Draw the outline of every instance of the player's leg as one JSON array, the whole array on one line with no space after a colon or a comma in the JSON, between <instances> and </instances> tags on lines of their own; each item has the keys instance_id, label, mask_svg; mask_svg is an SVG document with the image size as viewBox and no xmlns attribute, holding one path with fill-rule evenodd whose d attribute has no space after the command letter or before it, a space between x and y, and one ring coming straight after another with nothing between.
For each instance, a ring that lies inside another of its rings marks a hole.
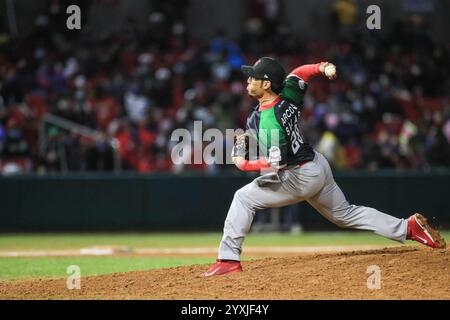
<instances>
[{"instance_id":1,"label":"player's leg","mask_svg":"<svg viewBox=\"0 0 450 320\"><path fill-rule=\"evenodd\" d=\"M404 242L407 239L415 240L432 247L437 248L445 247L445 240L440 236L438 231L430 227L423 216L417 214L412 216L407 220L397 218L381 212L373 208L363 206L351 205L346 199L342 191L334 180L330 167L326 159L319 152L316 159L324 172L326 177L323 189L316 195L307 201L326 218L341 227L375 231L375 233L396 241Z\"/></svg>"},{"instance_id":2,"label":"player's leg","mask_svg":"<svg viewBox=\"0 0 450 320\"><path fill-rule=\"evenodd\" d=\"M312 172L315 168L312 164L310 170L305 170L306 175L295 173L291 170L284 171L277 174L266 175L257 178L249 184L238 190L235 194L232 202L224 225L223 236L219 247L218 260L204 274L204 276L211 276L225 274L242 271L240 263L240 257L243 242L250 229L256 210L261 210L267 208L281 207L302 201L316 193L322 188L325 179L317 178Z\"/></svg>"},{"instance_id":3,"label":"player's leg","mask_svg":"<svg viewBox=\"0 0 450 320\"><path fill-rule=\"evenodd\" d=\"M259 184L261 176L235 192L233 199L231 204L224 224L223 235L219 248L218 257L219 259L239 261L243 242L250 229L256 210L261 210L267 208L281 207L299 201L296 196L285 191L282 187L280 181L269 182L264 187Z\"/></svg>"},{"instance_id":4,"label":"player's leg","mask_svg":"<svg viewBox=\"0 0 450 320\"><path fill-rule=\"evenodd\" d=\"M259 210L267 208L283 207L300 201L307 196L316 192L323 186L323 180L305 176L298 185L293 185L290 180L290 171L286 171L281 175L281 181L279 175L263 176L257 178L249 184L238 190L235 194L226 218L224 226L224 234L219 249L218 258L228 260L240 260L240 256L244 239L250 229L255 214L255 210Z\"/></svg>"},{"instance_id":5,"label":"player's leg","mask_svg":"<svg viewBox=\"0 0 450 320\"><path fill-rule=\"evenodd\" d=\"M406 241L407 224L406 220L397 218L386 214L373 208L362 206L352 205L346 200L345 196L339 187L335 182L326 185L323 191L312 198L308 199L308 203L312 206L327 219L342 228L351 228L365 230L369 230L390 239L402 242Z\"/></svg>"},{"instance_id":6,"label":"player's leg","mask_svg":"<svg viewBox=\"0 0 450 320\"><path fill-rule=\"evenodd\" d=\"M375 233L394 240L402 242L406 239L407 225L406 220L394 217L381 212L373 208L363 206L351 205L346 199L345 195L336 183L333 177L331 169L328 162L322 154L316 152L316 156L315 160L321 168L325 176L325 181L323 189L319 193L306 201L318 211L327 219L340 227L374 231Z\"/></svg>"}]
</instances>

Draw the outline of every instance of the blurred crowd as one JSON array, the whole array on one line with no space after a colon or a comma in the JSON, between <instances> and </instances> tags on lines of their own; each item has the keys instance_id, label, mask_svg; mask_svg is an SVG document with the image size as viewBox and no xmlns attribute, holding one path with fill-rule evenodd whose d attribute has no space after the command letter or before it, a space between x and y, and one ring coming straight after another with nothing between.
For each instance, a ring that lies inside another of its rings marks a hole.
<instances>
[{"instance_id":1,"label":"blurred crowd","mask_svg":"<svg viewBox=\"0 0 450 320\"><path fill-rule=\"evenodd\" d=\"M188 1L151 1L153 9L145 29L139 28L137 21L131 17L107 33L75 32L59 28L62 11L50 6L48 14L37 18L33 32L26 38L0 37L0 170L6 172L112 171L120 158L120 169L141 172L181 172L193 170L211 172L232 169L232 165L173 165L170 154L174 143L170 138L174 128L185 128L192 131L194 120L202 120L203 130L214 128L224 131L228 128L244 128L246 117L256 102L246 96L246 81L239 70L242 63L252 63L262 55L277 56L289 70L299 65L327 61L337 64L338 79L331 82L325 78L317 78L311 81L302 112L302 130L307 139L328 158L335 168L376 170L381 168L418 169L450 166L450 110L449 43L436 43L429 34L426 21L418 15L397 23L391 33L352 32L348 25L354 12L344 5L331 8L329 13L335 13L334 42L303 41L292 35L288 23L278 18L281 13L276 1L250 1L251 10L240 39L233 40L220 30L208 42L190 38L186 15ZM95 139L43 121L46 112L98 131ZM340 10L348 10L347 14L339 14Z\"/></svg>"}]
</instances>

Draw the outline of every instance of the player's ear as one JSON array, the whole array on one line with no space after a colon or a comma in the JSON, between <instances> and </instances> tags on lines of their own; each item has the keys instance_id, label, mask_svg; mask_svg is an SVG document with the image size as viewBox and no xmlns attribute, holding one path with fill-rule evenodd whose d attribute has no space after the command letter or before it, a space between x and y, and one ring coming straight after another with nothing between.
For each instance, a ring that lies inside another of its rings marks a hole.
<instances>
[{"instance_id":1,"label":"player's ear","mask_svg":"<svg viewBox=\"0 0 450 320\"><path fill-rule=\"evenodd\" d=\"M263 81L263 86L262 86L264 90L268 90L271 89L271 82L269 81Z\"/></svg>"}]
</instances>

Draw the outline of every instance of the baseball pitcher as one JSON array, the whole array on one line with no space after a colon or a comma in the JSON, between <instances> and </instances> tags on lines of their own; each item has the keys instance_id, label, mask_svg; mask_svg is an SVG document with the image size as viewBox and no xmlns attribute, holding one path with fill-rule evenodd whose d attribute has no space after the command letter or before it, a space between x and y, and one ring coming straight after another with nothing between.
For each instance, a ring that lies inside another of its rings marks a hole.
<instances>
[{"instance_id":1,"label":"baseball pitcher","mask_svg":"<svg viewBox=\"0 0 450 320\"><path fill-rule=\"evenodd\" d=\"M445 242L438 232L429 226L425 217L417 213L405 220L394 217L369 207L349 204L344 194L336 183L329 165L325 157L314 149L304 140L299 126L304 96L310 79L317 75L323 75L331 79L336 78L336 66L327 62L301 66L295 69L286 77L285 70L277 60L269 57L262 57L252 66L242 66L243 73L248 77L247 91L250 96L256 98L259 102L247 119L246 133L235 138L235 144L232 154L233 163L242 171L260 171L264 173L253 181L236 192L228 212L225 222L217 260L204 274L204 276L220 275L242 271L240 259L244 239L250 229L256 210L290 205L302 201L306 201L328 220L342 228L370 230L380 235L403 243L407 239L416 241L433 248L445 248ZM257 152L252 152L252 141L257 147Z\"/></svg>"}]
</instances>

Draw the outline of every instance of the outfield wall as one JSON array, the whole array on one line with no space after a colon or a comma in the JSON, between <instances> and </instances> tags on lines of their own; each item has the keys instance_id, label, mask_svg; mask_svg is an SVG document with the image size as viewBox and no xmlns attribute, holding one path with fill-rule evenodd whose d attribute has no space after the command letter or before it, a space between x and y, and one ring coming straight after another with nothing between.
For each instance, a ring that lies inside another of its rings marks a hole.
<instances>
[{"instance_id":1,"label":"outfield wall","mask_svg":"<svg viewBox=\"0 0 450 320\"><path fill-rule=\"evenodd\" d=\"M244 175L198 176L148 175L126 174L78 174L74 175L0 177L0 231L100 231L119 230L123 231L142 230L170 230L191 231L206 230L221 231L226 214L234 193L238 188L251 181L252 177ZM336 179L351 203L375 207L380 210L398 217L405 217L416 211L424 212L428 217L435 217L439 227L450 228L450 171L427 173L363 172L337 173ZM304 202L300 206L300 221L307 230L335 228Z\"/></svg>"}]
</instances>

